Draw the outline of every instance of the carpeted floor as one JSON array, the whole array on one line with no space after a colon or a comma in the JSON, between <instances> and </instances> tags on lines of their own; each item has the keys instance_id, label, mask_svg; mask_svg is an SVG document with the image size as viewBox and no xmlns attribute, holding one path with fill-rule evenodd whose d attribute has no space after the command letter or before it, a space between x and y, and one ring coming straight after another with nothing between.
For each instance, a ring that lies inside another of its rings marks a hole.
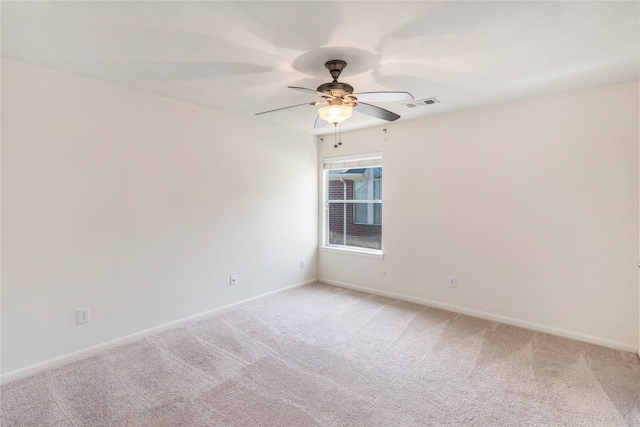
<instances>
[{"instance_id":1,"label":"carpeted floor","mask_svg":"<svg viewBox=\"0 0 640 427\"><path fill-rule=\"evenodd\" d=\"M640 363L636 355L435 309L321 284L317 284L282 293L53 370L2 386L2 426L261 426L640 426Z\"/></svg>"}]
</instances>

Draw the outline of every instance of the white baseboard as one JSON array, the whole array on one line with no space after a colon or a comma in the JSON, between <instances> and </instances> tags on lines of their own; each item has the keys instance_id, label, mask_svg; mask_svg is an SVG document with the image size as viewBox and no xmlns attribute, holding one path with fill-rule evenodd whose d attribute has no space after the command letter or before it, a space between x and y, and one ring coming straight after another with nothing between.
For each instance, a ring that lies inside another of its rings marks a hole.
<instances>
[{"instance_id":1,"label":"white baseboard","mask_svg":"<svg viewBox=\"0 0 640 427\"><path fill-rule=\"evenodd\" d=\"M109 341L48 360L0 375L0 383L5 384L35 374L44 370L70 363L75 361L89 357L103 351L167 330L198 319L203 318L226 311L259 299L296 288L315 283L319 280L316 278L309 280L243 300L194 315L164 324L132 334Z\"/></svg>"},{"instance_id":2,"label":"white baseboard","mask_svg":"<svg viewBox=\"0 0 640 427\"><path fill-rule=\"evenodd\" d=\"M422 298L355 285L324 278L320 278L319 282L325 283L331 285L355 290L399 300L416 303L422 305L438 308L453 312L464 314L488 320L520 327L541 332L603 346L627 352L638 353L640 356L640 349L632 345L589 335L522 320L458 306L429 300Z\"/></svg>"}]
</instances>

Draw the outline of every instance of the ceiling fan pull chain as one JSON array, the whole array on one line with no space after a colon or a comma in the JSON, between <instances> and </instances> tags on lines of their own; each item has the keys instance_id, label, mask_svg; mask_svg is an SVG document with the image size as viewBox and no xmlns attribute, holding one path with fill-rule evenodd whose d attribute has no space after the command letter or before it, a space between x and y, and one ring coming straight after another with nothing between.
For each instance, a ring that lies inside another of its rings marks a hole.
<instances>
[{"instance_id":1,"label":"ceiling fan pull chain","mask_svg":"<svg viewBox=\"0 0 640 427\"><path fill-rule=\"evenodd\" d=\"M337 123L334 123L334 148L336 148L338 147L337 142Z\"/></svg>"},{"instance_id":2,"label":"ceiling fan pull chain","mask_svg":"<svg viewBox=\"0 0 640 427\"><path fill-rule=\"evenodd\" d=\"M341 123L339 123L339 130L338 145L342 145L341 136Z\"/></svg>"}]
</instances>

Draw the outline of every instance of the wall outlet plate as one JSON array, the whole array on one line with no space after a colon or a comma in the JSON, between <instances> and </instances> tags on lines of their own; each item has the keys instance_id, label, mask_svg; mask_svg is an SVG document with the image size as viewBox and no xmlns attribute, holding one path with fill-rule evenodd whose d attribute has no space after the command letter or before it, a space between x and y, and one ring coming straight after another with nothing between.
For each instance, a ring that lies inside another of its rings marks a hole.
<instances>
[{"instance_id":1,"label":"wall outlet plate","mask_svg":"<svg viewBox=\"0 0 640 427\"><path fill-rule=\"evenodd\" d=\"M450 276L448 282L448 286L454 288L457 286L457 282L456 277L452 276Z\"/></svg>"},{"instance_id":2,"label":"wall outlet plate","mask_svg":"<svg viewBox=\"0 0 640 427\"><path fill-rule=\"evenodd\" d=\"M86 307L88 308L79 309L77 312L77 323L80 324L88 323L90 320L90 308Z\"/></svg>"},{"instance_id":3,"label":"wall outlet plate","mask_svg":"<svg viewBox=\"0 0 640 427\"><path fill-rule=\"evenodd\" d=\"M237 279L236 275L231 275L230 278L229 284L231 285L235 285L237 283Z\"/></svg>"}]
</instances>

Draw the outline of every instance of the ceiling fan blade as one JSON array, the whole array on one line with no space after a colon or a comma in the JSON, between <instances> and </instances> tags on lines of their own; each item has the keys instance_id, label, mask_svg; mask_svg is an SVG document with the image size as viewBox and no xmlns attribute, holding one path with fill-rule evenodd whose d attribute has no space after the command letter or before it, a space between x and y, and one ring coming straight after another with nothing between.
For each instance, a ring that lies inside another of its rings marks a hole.
<instances>
[{"instance_id":1,"label":"ceiling fan blade","mask_svg":"<svg viewBox=\"0 0 640 427\"><path fill-rule=\"evenodd\" d=\"M392 112L382 108L369 104L361 102L358 102L355 108L355 110L368 115L385 120L390 121L394 121L400 118L400 116Z\"/></svg>"},{"instance_id":2,"label":"ceiling fan blade","mask_svg":"<svg viewBox=\"0 0 640 427\"><path fill-rule=\"evenodd\" d=\"M257 113L255 113L255 115L259 115L273 112L290 108L292 108L304 105L315 105L315 102L309 103L308 101L307 103L303 103L275 109L261 112Z\"/></svg>"},{"instance_id":3,"label":"ceiling fan blade","mask_svg":"<svg viewBox=\"0 0 640 427\"><path fill-rule=\"evenodd\" d=\"M326 97L331 97L332 99L332 96L325 93L317 92L316 90L300 87L288 86L288 88L289 88L300 91L317 96Z\"/></svg>"},{"instance_id":4,"label":"ceiling fan blade","mask_svg":"<svg viewBox=\"0 0 640 427\"><path fill-rule=\"evenodd\" d=\"M358 101L367 102L392 102L409 101L415 99L410 93L401 91L382 91L380 92L369 92L357 93L353 95L357 97Z\"/></svg>"},{"instance_id":5,"label":"ceiling fan blade","mask_svg":"<svg viewBox=\"0 0 640 427\"><path fill-rule=\"evenodd\" d=\"M314 128L316 129L325 127L328 123L328 122L322 119L318 116L317 116L315 121L314 124Z\"/></svg>"}]
</instances>

